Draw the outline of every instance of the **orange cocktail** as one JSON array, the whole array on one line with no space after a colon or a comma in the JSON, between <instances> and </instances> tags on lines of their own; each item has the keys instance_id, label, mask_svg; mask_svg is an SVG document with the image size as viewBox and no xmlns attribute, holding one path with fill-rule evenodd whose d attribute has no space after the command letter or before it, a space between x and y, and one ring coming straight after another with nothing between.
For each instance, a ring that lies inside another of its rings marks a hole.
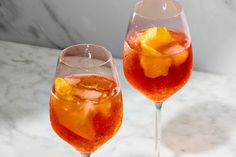
<instances>
[{"instance_id":1,"label":"orange cocktail","mask_svg":"<svg viewBox=\"0 0 236 157\"><path fill-rule=\"evenodd\" d=\"M50 118L52 126L55 132L63 139L72 145L83 154L89 154L94 151L112 137L118 130L121 124L122 118L122 98L120 89L116 83L116 82L109 78L101 75L74 75L70 76L67 76L63 78L57 77L54 82L50 97Z\"/></svg>"},{"instance_id":2,"label":"orange cocktail","mask_svg":"<svg viewBox=\"0 0 236 157\"><path fill-rule=\"evenodd\" d=\"M163 102L172 95L184 85L188 80L191 74L192 68L192 50L190 40L184 33L176 32L178 31L169 30L164 27L154 27L147 29L143 30L129 33L125 41L123 63L124 61L124 72L127 79L133 86L146 96L153 101L158 102Z\"/></svg>"}]
</instances>

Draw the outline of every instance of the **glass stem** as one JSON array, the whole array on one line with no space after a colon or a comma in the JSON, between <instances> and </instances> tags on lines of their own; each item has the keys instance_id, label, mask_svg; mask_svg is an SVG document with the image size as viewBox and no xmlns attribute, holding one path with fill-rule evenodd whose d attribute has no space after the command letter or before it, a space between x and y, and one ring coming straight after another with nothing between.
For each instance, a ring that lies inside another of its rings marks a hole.
<instances>
[{"instance_id":1,"label":"glass stem","mask_svg":"<svg viewBox=\"0 0 236 157\"><path fill-rule=\"evenodd\" d=\"M155 103L156 110L155 125L155 157L160 157L160 152L161 136L161 116L162 104L164 103Z\"/></svg>"},{"instance_id":2,"label":"glass stem","mask_svg":"<svg viewBox=\"0 0 236 157\"><path fill-rule=\"evenodd\" d=\"M90 157L92 155L90 154L82 154L83 157Z\"/></svg>"}]
</instances>

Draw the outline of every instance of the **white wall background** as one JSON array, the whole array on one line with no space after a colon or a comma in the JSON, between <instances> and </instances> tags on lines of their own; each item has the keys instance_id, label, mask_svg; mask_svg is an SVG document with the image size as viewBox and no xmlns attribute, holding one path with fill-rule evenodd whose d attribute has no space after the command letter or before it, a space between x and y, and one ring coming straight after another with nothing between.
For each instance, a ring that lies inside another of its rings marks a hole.
<instances>
[{"instance_id":1,"label":"white wall background","mask_svg":"<svg viewBox=\"0 0 236 157\"><path fill-rule=\"evenodd\" d=\"M5 40L57 48L63 48L69 45L79 43L94 43L103 45L113 52L114 56L118 57L122 57L123 42L129 18L131 14L133 6L138 0L0 0L0 39ZM190 27L194 50L194 61L195 69L204 71L227 74L236 76L236 0L178 0L183 4Z\"/></svg>"}]
</instances>

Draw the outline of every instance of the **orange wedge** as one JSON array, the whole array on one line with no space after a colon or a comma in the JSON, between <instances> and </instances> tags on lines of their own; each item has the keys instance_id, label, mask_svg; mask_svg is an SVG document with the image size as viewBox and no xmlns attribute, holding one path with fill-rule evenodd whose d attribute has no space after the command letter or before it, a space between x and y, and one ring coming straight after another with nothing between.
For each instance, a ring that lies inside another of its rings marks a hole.
<instances>
[{"instance_id":1,"label":"orange wedge","mask_svg":"<svg viewBox=\"0 0 236 157\"><path fill-rule=\"evenodd\" d=\"M142 35L140 39L141 49L140 60L140 64L142 68L144 71L145 76L151 78L155 78L161 76L167 76L168 74L169 68L171 65L171 59L161 54L157 49L162 46L168 44L172 41L171 35L165 27L154 27L146 30Z\"/></svg>"},{"instance_id":2,"label":"orange wedge","mask_svg":"<svg viewBox=\"0 0 236 157\"><path fill-rule=\"evenodd\" d=\"M59 77L55 79L55 88L56 92L60 94L61 95L66 95L70 94L70 93L72 90L72 88L70 84L65 79L61 78L59 78Z\"/></svg>"},{"instance_id":3,"label":"orange wedge","mask_svg":"<svg viewBox=\"0 0 236 157\"><path fill-rule=\"evenodd\" d=\"M164 27L152 27L154 28L150 28L146 30L143 34L140 39L141 43L141 47L149 46L150 47L153 49L158 49L159 47L169 43L172 41L172 38L170 34L166 28Z\"/></svg>"},{"instance_id":4,"label":"orange wedge","mask_svg":"<svg viewBox=\"0 0 236 157\"><path fill-rule=\"evenodd\" d=\"M71 95L72 89L72 85L70 85L70 83L66 80L62 78L58 77L59 78L56 78L54 82L56 94L61 98L65 100L72 101L74 100L73 96Z\"/></svg>"},{"instance_id":5,"label":"orange wedge","mask_svg":"<svg viewBox=\"0 0 236 157\"><path fill-rule=\"evenodd\" d=\"M148 56L140 56L140 63L144 71L145 76L151 78L155 78L161 76L166 76L168 75L168 71L171 65L171 59L169 57L163 56L156 57Z\"/></svg>"}]
</instances>

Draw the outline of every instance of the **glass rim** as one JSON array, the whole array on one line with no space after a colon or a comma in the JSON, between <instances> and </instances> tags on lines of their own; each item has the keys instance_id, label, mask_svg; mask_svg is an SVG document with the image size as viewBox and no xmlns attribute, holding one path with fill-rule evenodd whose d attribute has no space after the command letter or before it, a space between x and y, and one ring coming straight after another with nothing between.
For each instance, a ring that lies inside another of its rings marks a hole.
<instances>
[{"instance_id":1,"label":"glass rim","mask_svg":"<svg viewBox=\"0 0 236 157\"><path fill-rule=\"evenodd\" d=\"M59 57L59 62L62 63L71 68L89 69L100 67L106 64L112 60L113 58L112 54L109 50L102 46L95 44L74 44L76 45L72 45L68 47L67 47L60 52ZM79 46L92 46L103 49L106 54L108 54L108 58L101 63L96 65L90 66L85 66L75 65L77 66L69 64L64 60L63 59L63 54L67 52L69 49L77 47L81 47Z\"/></svg>"},{"instance_id":2,"label":"glass rim","mask_svg":"<svg viewBox=\"0 0 236 157\"><path fill-rule=\"evenodd\" d=\"M184 12L183 9L182 5L178 2L176 0L172 1L178 6L178 13L172 16L167 17L163 18L157 17L158 18L154 18L148 17L137 12L137 9L139 6L140 5L143 3L143 0L140 1L135 4L133 11L134 9L133 13L134 13L139 16L145 19L151 20L154 21L161 20L165 20L169 19L174 18L180 15Z\"/></svg>"}]
</instances>

